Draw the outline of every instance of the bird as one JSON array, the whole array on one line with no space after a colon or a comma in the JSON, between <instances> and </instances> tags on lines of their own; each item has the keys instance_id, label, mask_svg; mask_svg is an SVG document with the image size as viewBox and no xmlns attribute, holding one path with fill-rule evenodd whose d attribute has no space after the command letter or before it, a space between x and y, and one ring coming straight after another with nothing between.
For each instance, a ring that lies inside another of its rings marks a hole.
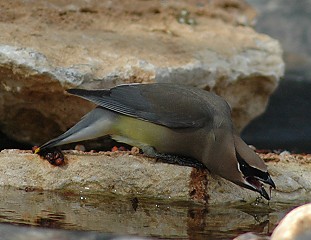
<instances>
[{"instance_id":1,"label":"bird","mask_svg":"<svg viewBox=\"0 0 311 240\"><path fill-rule=\"evenodd\" d=\"M231 109L229 105L223 98L212 92L201 89L180 84L168 83L135 83L121 85L108 89L91 90L83 89L68 89L67 92L95 103L97 107L82 117L78 123L61 135L47 142L34 151L38 154L44 150L65 144L86 140L108 135L116 141L140 148L145 155L169 162L184 162L189 165L207 168L211 174L215 174L244 188L257 192L268 201L271 197L264 188L265 183L276 189L275 184L267 170L267 166L264 162L241 138L235 129L231 117Z\"/></svg>"}]
</instances>

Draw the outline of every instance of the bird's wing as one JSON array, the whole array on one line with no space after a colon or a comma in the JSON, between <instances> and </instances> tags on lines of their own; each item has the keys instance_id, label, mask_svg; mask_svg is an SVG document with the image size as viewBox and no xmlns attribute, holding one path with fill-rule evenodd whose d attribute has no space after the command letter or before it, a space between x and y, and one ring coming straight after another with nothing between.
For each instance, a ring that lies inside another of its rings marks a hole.
<instances>
[{"instance_id":1,"label":"bird's wing","mask_svg":"<svg viewBox=\"0 0 311 240\"><path fill-rule=\"evenodd\" d=\"M214 105L216 101L220 101L218 96L209 92L193 88L189 88L181 85L169 84L130 84L128 85L121 85L109 90L94 90L72 89L66 90L70 93L79 96L95 103L100 106L115 112L165 126L171 128L196 128L203 127L205 124L212 123L215 112ZM211 104L205 101L212 101Z\"/></svg>"}]
</instances>

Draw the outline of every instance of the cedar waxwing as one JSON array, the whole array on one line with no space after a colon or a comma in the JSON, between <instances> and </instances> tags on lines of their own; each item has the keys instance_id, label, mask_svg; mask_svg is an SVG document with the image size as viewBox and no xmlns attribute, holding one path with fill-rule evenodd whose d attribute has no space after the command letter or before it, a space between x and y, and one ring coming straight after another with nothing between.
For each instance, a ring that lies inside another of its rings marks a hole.
<instances>
[{"instance_id":1,"label":"cedar waxwing","mask_svg":"<svg viewBox=\"0 0 311 240\"><path fill-rule=\"evenodd\" d=\"M39 147L35 152L38 153L42 150L69 143L96 138L109 134L114 140L140 148L146 155L167 160L179 158L187 160L191 162L193 158L206 167L209 171L245 188L258 192L265 198L269 200L269 196L263 186L263 182L275 188L275 184L267 171L267 167L263 161L236 133L232 124L230 107L224 99L211 92L187 86L164 83L155 83L153 84L137 84L121 85L108 90L95 90L69 89L68 92L93 102L99 106L87 114L75 125L65 133Z\"/></svg>"}]
</instances>

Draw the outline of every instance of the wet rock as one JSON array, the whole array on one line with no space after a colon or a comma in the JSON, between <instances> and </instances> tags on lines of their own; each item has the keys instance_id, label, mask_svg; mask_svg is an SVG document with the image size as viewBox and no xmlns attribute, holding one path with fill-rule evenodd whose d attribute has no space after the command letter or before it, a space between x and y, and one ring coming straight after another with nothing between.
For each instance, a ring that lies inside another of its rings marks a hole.
<instances>
[{"instance_id":1,"label":"wet rock","mask_svg":"<svg viewBox=\"0 0 311 240\"><path fill-rule=\"evenodd\" d=\"M37 240L57 239L64 240L84 240L86 239L91 240L95 240L99 239L104 240L143 240L148 238L137 237L131 236L117 236L106 234L92 232L72 231L58 230L54 229L34 228L27 227L17 226L6 224L0 224L0 234L2 240L30 240L28 239Z\"/></svg>"},{"instance_id":2,"label":"wet rock","mask_svg":"<svg viewBox=\"0 0 311 240\"><path fill-rule=\"evenodd\" d=\"M308 203L310 204L303 205L293 210L285 216L285 218L280 222L278 226L274 231L271 237L271 240L307 240L311 239L311 203Z\"/></svg>"},{"instance_id":3,"label":"wet rock","mask_svg":"<svg viewBox=\"0 0 311 240\"><path fill-rule=\"evenodd\" d=\"M109 88L120 83L143 82L171 82L187 84L214 91L227 99L233 110L233 117L238 129L242 128L252 119L264 111L269 97L278 84L279 78L283 75L284 67L281 47L277 41L265 35L256 33L250 26L254 16L252 9L241 1L211 1L201 4L192 1L180 3L157 1L133 1L129 4L122 1L97 1L77 2L73 5L69 5L60 0L52 1L39 0L35 5L24 1L4 2L2 7L0 29L1 33L0 42L0 113L1 131L17 140L34 144L40 144L63 132L94 106L88 102L65 94L64 89L76 87L85 88ZM188 24L181 24L177 18L184 8L189 12ZM196 24L189 24L192 17Z\"/></svg>"},{"instance_id":4,"label":"wet rock","mask_svg":"<svg viewBox=\"0 0 311 240\"><path fill-rule=\"evenodd\" d=\"M214 204L242 201L249 202L255 201L259 195L249 190L240 187L217 176L209 174L207 170L198 170L188 167L173 165L157 162L152 158L147 158L139 154L124 151L92 153L86 153L75 151L65 151L65 164L61 166L54 166L38 156L29 151L11 150L3 150L0 154L0 185L26 189L59 190L77 192L83 191L86 195L97 193L105 195L114 194L118 195L154 197L166 199L182 200ZM309 198L311 193L311 155L291 155L261 154L262 158L267 162L269 171L278 189L272 191L272 202Z\"/></svg>"}]
</instances>

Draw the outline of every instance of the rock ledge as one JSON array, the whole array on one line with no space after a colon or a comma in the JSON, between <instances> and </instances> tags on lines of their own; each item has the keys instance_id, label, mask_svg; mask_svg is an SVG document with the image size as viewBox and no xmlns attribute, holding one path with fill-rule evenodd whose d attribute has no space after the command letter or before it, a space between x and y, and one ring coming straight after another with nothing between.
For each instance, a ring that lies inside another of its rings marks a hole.
<instances>
[{"instance_id":1,"label":"rock ledge","mask_svg":"<svg viewBox=\"0 0 311 240\"><path fill-rule=\"evenodd\" d=\"M187 200L213 204L242 201L254 201L259 195L237 186L217 176L210 175L207 171L200 171L193 168L160 163L151 158L147 158L139 154L134 155L129 152L112 152L86 153L75 151L65 151L66 163L63 167L55 167L29 151L13 150L3 150L0 154L0 186L12 186L18 188L32 188L46 190L53 190L72 191L78 193L82 191L86 194L100 193L106 195L113 194L179 200ZM311 197L311 155L269 154L260 155L267 163L271 174L277 186L277 190L272 192L272 201L284 201Z\"/></svg>"}]
</instances>

